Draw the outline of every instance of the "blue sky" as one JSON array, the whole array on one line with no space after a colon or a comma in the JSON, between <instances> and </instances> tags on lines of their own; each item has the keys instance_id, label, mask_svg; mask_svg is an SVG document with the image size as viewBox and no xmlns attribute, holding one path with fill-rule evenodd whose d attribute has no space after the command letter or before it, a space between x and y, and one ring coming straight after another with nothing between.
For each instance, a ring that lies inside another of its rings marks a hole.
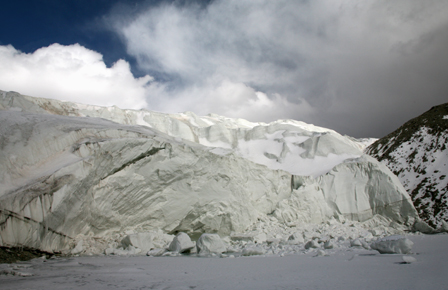
<instances>
[{"instance_id":1,"label":"blue sky","mask_svg":"<svg viewBox=\"0 0 448 290\"><path fill-rule=\"evenodd\" d=\"M56 43L67 45L78 43L88 48L102 53L105 63L109 66L121 58L132 62L134 58L127 56L125 46L116 34L106 28L102 22L102 17L108 14L116 6L124 3L132 8L147 2L139 0L123 0L119 1L109 0L66 0L62 1L52 0L19 0L17 1L4 1L2 5L0 33L0 45L12 44L15 48L23 52L31 53L40 48Z\"/></svg>"},{"instance_id":2,"label":"blue sky","mask_svg":"<svg viewBox=\"0 0 448 290\"><path fill-rule=\"evenodd\" d=\"M305 1L281 0L277 1L259 0L184 1L42 0L38 1L4 1L0 15L0 89L34 96L107 106L116 105L122 108L145 109L166 112L192 111L200 115L212 113L264 122L289 118L330 128L355 137L381 137L433 106L448 101L448 58L448 2L439 0L419 1L379 1L327 0Z\"/></svg>"}]
</instances>

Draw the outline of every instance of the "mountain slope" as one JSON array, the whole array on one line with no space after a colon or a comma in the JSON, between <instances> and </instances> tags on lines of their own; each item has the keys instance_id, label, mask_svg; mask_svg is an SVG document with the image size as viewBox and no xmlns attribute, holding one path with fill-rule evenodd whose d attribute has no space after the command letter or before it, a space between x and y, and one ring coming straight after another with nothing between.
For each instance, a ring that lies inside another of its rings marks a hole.
<instances>
[{"instance_id":1,"label":"mountain slope","mask_svg":"<svg viewBox=\"0 0 448 290\"><path fill-rule=\"evenodd\" d=\"M440 226L443 220L448 221L448 130L448 103L431 108L431 109L423 114L409 121L395 131L366 148L365 152L381 161L398 176L403 185L410 195L421 218L434 227Z\"/></svg>"}]
</instances>

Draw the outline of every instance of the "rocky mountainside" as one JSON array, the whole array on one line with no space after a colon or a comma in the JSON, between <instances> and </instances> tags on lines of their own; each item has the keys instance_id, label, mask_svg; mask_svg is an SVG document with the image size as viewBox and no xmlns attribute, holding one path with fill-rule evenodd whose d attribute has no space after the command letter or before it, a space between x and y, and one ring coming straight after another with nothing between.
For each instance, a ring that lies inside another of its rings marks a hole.
<instances>
[{"instance_id":1,"label":"rocky mountainside","mask_svg":"<svg viewBox=\"0 0 448 290\"><path fill-rule=\"evenodd\" d=\"M383 163L396 174L410 195L421 218L434 227L441 225L442 221L448 221L448 103L431 108L431 109L423 114L409 121L392 133L378 140L367 148L366 152Z\"/></svg>"},{"instance_id":2,"label":"rocky mountainside","mask_svg":"<svg viewBox=\"0 0 448 290\"><path fill-rule=\"evenodd\" d=\"M287 239L291 230L306 225L326 223L335 229L334 223L359 222L370 228L381 227L374 232L379 235L411 229L418 222L418 216L409 196L395 175L385 166L363 152L365 141L342 136L335 131L291 120L282 120L268 124L251 122L214 115L199 117L192 113L170 114L97 107L29 97L12 92L0 92L0 245L7 246L23 245L49 251L67 250L76 245L75 252L85 251L87 239L92 253L100 253L121 239L125 233L142 233L160 247L180 231L194 237L202 233L217 233L223 237L265 236L261 239Z\"/></svg>"}]
</instances>

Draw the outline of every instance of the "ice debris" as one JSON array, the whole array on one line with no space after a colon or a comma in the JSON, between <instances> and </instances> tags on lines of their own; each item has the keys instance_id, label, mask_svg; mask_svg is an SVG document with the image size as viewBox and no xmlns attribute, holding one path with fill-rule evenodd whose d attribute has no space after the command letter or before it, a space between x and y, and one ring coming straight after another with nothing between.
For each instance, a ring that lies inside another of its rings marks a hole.
<instances>
[{"instance_id":1,"label":"ice debris","mask_svg":"<svg viewBox=\"0 0 448 290\"><path fill-rule=\"evenodd\" d=\"M153 256L157 257L158 256L162 256L167 251L166 249L156 248L157 249L153 249L149 251L148 251L146 255L149 256Z\"/></svg>"},{"instance_id":2,"label":"ice debris","mask_svg":"<svg viewBox=\"0 0 448 290\"><path fill-rule=\"evenodd\" d=\"M195 247L195 245L191 240L191 239L187 234L183 232L179 232L174 238L170 245L169 246L169 251L174 252L181 253L189 251Z\"/></svg>"},{"instance_id":3,"label":"ice debris","mask_svg":"<svg viewBox=\"0 0 448 290\"><path fill-rule=\"evenodd\" d=\"M79 240L75 247L71 250L71 254L74 255L81 253L84 250L83 245L83 240Z\"/></svg>"},{"instance_id":4,"label":"ice debris","mask_svg":"<svg viewBox=\"0 0 448 290\"><path fill-rule=\"evenodd\" d=\"M407 255L403 256L402 257L403 263L406 264L410 264L415 262L418 260L415 257Z\"/></svg>"},{"instance_id":5,"label":"ice debris","mask_svg":"<svg viewBox=\"0 0 448 290\"><path fill-rule=\"evenodd\" d=\"M265 254L265 250L261 247L257 246L250 246L252 247L247 247L243 249L242 254L242 256L250 256L259 255L263 255Z\"/></svg>"},{"instance_id":6,"label":"ice debris","mask_svg":"<svg viewBox=\"0 0 448 290\"><path fill-rule=\"evenodd\" d=\"M136 241L132 245L125 243L136 237L148 237L148 233L128 233L116 236L116 241L109 241L108 248L103 252L108 255L137 255L158 256L174 256L186 255L202 257L239 257L256 255L271 256L281 256L299 254L309 254L314 256L331 255L342 250L355 251L376 250L382 253L409 253L413 243L404 236L405 232L401 230L388 227L389 221L378 218L375 223L371 221L367 223L347 222L342 223L330 221L324 224L314 225L306 224L294 227L284 227L277 221L269 219L261 219L245 232L241 233L234 233L229 237L221 237L217 234L206 233L201 235L195 244L187 233L181 232L174 236L170 235L154 237L153 244L161 245L147 251L137 247ZM85 249L83 253L84 255L89 251L90 239L83 237ZM265 236L265 241L257 242L254 236ZM370 226L374 224L378 235L373 235ZM302 239L308 243L299 243ZM97 241L96 245L102 244Z\"/></svg>"},{"instance_id":7,"label":"ice debris","mask_svg":"<svg viewBox=\"0 0 448 290\"><path fill-rule=\"evenodd\" d=\"M314 248L318 248L320 247L319 243L315 240L310 240L312 241L308 241L305 245L305 249Z\"/></svg>"},{"instance_id":8,"label":"ice debris","mask_svg":"<svg viewBox=\"0 0 448 290\"><path fill-rule=\"evenodd\" d=\"M371 244L371 248L378 251L382 254L407 254L411 253L413 242L409 239L403 236L395 235L379 239Z\"/></svg>"},{"instance_id":9,"label":"ice debris","mask_svg":"<svg viewBox=\"0 0 448 290\"><path fill-rule=\"evenodd\" d=\"M200 255L201 254L217 253L220 254L227 251L226 247L219 235L215 234L202 234L198 240L196 244L197 251Z\"/></svg>"}]
</instances>

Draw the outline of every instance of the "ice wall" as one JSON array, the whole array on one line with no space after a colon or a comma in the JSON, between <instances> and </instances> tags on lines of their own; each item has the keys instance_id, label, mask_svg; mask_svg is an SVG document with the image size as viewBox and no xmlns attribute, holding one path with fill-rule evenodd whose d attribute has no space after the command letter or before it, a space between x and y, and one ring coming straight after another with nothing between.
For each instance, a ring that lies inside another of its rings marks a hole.
<instances>
[{"instance_id":1,"label":"ice wall","mask_svg":"<svg viewBox=\"0 0 448 290\"><path fill-rule=\"evenodd\" d=\"M191 113L172 115L142 111L129 111L116 108L101 108L28 97L13 93L0 92L0 238L0 245L26 245L50 251L66 249L77 235L104 237L127 231L142 232L161 229L165 233L186 232L193 235L205 232L226 236L233 232L243 232L260 218L274 217L287 226L304 223L318 223L332 218L364 221L378 214L400 223L417 216L408 196L398 181L388 170L374 159L363 155L358 143L333 131L296 121L284 120L269 124L255 123L213 115L206 117L198 117Z\"/></svg>"},{"instance_id":2,"label":"ice wall","mask_svg":"<svg viewBox=\"0 0 448 290\"><path fill-rule=\"evenodd\" d=\"M242 231L259 216L273 211L278 201L290 195L291 175L283 171L274 171L233 154L219 155L210 152L210 148L195 143L181 142L148 128L121 125L99 119L30 114L18 112L0 111L2 143L0 176L1 226L0 233L2 245L12 245L23 244L48 250L63 248L69 238L79 234L101 236L132 229L138 231L161 229L166 232L184 231L189 232L216 232L226 236L233 231ZM49 233L59 236L58 240L48 237Z\"/></svg>"}]
</instances>

